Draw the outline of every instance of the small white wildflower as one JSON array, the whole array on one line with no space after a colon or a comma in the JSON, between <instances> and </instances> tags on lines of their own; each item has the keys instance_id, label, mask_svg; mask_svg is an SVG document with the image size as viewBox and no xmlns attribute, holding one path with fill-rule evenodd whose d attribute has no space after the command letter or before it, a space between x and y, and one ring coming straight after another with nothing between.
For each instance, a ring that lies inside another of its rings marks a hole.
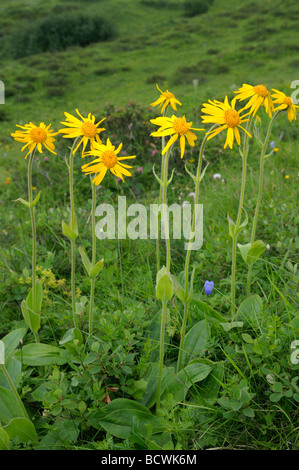
<instances>
[{"instance_id":1,"label":"small white wildflower","mask_svg":"<svg viewBox=\"0 0 299 470\"><path fill-rule=\"evenodd\" d=\"M221 174L217 173L216 172L213 176L213 179L216 180L216 181L221 179Z\"/></svg>"}]
</instances>

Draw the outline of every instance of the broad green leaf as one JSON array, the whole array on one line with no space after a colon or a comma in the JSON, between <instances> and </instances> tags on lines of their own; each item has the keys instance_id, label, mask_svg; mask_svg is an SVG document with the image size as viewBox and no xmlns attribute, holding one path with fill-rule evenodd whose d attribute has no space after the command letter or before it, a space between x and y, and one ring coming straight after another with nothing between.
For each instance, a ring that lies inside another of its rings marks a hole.
<instances>
[{"instance_id":1,"label":"broad green leaf","mask_svg":"<svg viewBox=\"0 0 299 470\"><path fill-rule=\"evenodd\" d=\"M13 201L15 202L19 201L20 202L27 207L30 208L30 203L22 198L19 198Z\"/></svg>"},{"instance_id":2,"label":"broad green leaf","mask_svg":"<svg viewBox=\"0 0 299 470\"><path fill-rule=\"evenodd\" d=\"M194 359L198 356L203 356L208 344L210 336L210 328L206 320L201 320L193 326L185 336L184 345L184 350L182 354L182 367L185 367L191 359Z\"/></svg>"},{"instance_id":3,"label":"broad green leaf","mask_svg":"<svg viewBox=\"0 0 299 470\"><path fill-rule=\"evenodd\" d=\"M17 417L19 418L14 418L3 428L7 433L11 439L18 439L22 443L30 442L37 443L38 439L36 431L34 426L32 422L25 418Z\"/></svg>"},{"instance_id":4,"label":"broad green leaf","mask_svg":"<svg viewBox=\"0 0 299 470\"><path fill-rule=\"evenodd\" d=\"M193 294L192 300L203 314L206 315L212 319L216 319L220 322L226 322L227 318L215 310L209 305L201 299L201 295L197 293Z\"/></svg>"},{"instance_id":5,"label":"broad green leaf","mask_svg":"<svg viewBox=\"0 0 299 470\"><path fill-rule=\"evenodd\" d=\"M31 207L34 207L37 203L39 201L41 193L41 191L39 191L39 192L33 201L32 200Z\"/></svg>"},{"instance_id":6,"label":"broad green leaf","mask_svg":"<svg viewBox=\"0 0 299 470\"><path fill-rule=\"evenodd\" d=\"M239 307L237 313L237 319L249 323L253 325L257 325L263 309L263 303L261 297L255 294L256 295L252 295L243 301Z\"/></svg>"},{"instance_id":7,"label":"broad green leaf","mask_svg":"<svg viewBox=\"0 0 299 470\"><path fill-rule=\"evenodd\" d=\"M251 246L247 254L247 264L253 264L261 255L266 250L266 246L264 242L261 240L256 240Z\"/></svg>"},{"instance_id":8,"label":"broad green leaf","mask_svg":"<svg viewBox=\"0 0 299 470\"><path fill-rule=\"evenodd\" d=\"M247 255L249 250L251 246L251 243L245 244L243 245L239 243L237 245L240 251L242 257L245 263L247 263Z\"/></svg>"},{"instance_id":9,"label":"broad green leaf","mask_svg":"<svg viewBox=\"0 0 299 470\"><path fill-rule=\"evenodd\" d=\"M29 307L28 306L25 300L23 300L21 304L21 309L26 325L30 328L32 332L37 333L40 327L40 315L36 313Z\"/></svg>"},{"instance_id":10,"label":"broad green leaf","mask_svg":"<svg viewBox=\"0 0 299 470\"><path fill-rule=\"evenodd\" d=\"M0 450L9 450L9 447L10 441L9 437L7 433L4 429L0 427Z\"/></svg>"},{"instance_id":11,"label":"broad green leaf","mask_svg":"<svg viewBox=\"0 0 299 470\"><path fill-rule=\"evenodd\" d=\"M183 286L177 278L177 277L171 274L170 274L175 294L180 301L184 303L185 299L185 294Z\"/></svg>"},{"instance_id":12,"label":"broad green leaf","mask_svg":"<svg viewBox=\"0 0 299 470\"><path fill-rule=\"evenodd\" d=\"M85 252L84 248L81 246L79 246L78 250L80 254L82 262L86 270L88 275L89 275L92 268L92 265L86 253Z\"/></svg>"},{"instance_id":13,"label":"broad green leaf","mask_svg":"<svg viewBox=\"0 0 299 470\"><path fill-rule=\"evenodd\" d=\"M237 244L243 259L247 265L250 265L254 263L261 255L264 251L265 251L266 247L265 243L261 240L256 240L253 244L249 243L244 245L240 244Z\"/></svg>"},{"instance_id":14,"label":"broad green leaf","mask_svg":"<svg viewBox=\"0 0 299 470\"><path fill-rule=\"evenodd\" d=\"M148 408L150 408L156 403L157 393L158 374L159 368L159 362L148 364L148 369L146 373L142 378L147 382L147 387L145 392L140 400L142 404ZM163 392L169 385L173 380L174 374L175 376L175 371L174 367L170 367L166 368L164 367L162 371L161 390L161 396Z\"/></svg>"},{"instance_id":15,"label":"broad green leaf","mask_svg":"<svg viewBox=\"0 0 299 470\"><path fill-rule=\"evenodd\" d=\"M148 433L148 428L151 428L152 434L156 434L165 431L166 427L162 419L153 414L144 406L137 402L123 398L116 399L106 406L103 411L99 412L97 419L98 423L107 431L111 433L112 435L121 439L128 439L133 428L133 419L138 420L140 433L145 437Z\"/></svg>"},{"instance_id":16,"label":"broad green leaf","mask_svg":"<svg viewBox=\"0 0 299 470\"><path fill-rule=\"evenodd\" d=\"M40 343L34 343L23 346L22 350L16 351L15 356L19 361L20 359L23 364L31 366L42 366L54 364L63 364L67 361L62 358L61 354L62 350L59 348L51 345Z\"/></svg>"},{"instance_id":17,"label":"broad green leaf","mask_svg":"<svg viewBox=\"0 0 299 470\"><path fill-rule=\"evenodd\" d=\"M156 294L157 298L163 302L168 301L172 298L173 292L173 286L172 281L170 275L167 271L165 266L163 266L157 274L156 285Z\"/></svg>"},{"instance_id":18,"label":"broad green leaf","mask_svg":"<svg viewBox=\"0 0 299 470\"><path fill-rule=\"evenodd\" d=\"M11 390L11 389L0 387L0 422L5 425L12 419L16 417L25 417L24 412L18 401L15 397Z\"/></svg>"},{"instance_id":19,"label":"broad green leaf","mask_svg":"<svg viewBox=\"0 0 299 470\"><path fill-rule=\"evenodd\" d=\"M231 218L228 213L227 215L227 219L229 223L229 234L232 238L234 237L235 229L235 223Z\"/></svg>"},{"instance_id":20,"label":"broad green leaf","mask_svg":"<svg viewBox=\"0 0 299 470\"><path fill-rule=\"evenodd\" d=\"M150 339L152 348L150 355L149 362L154 362L158 360L159 356L160 329L161 315L161 310L156 313L151 322L145 332L145 340L146 338ZM168 347L169 341L169 336L165 330L164 343L164 352L166 353Z\"/></svg>"},{"instance_id":21,"label":"broad green leaf","mask_svg":"<svg viewBox=\"0 0 299 470\"><path fill-rule=\"evenodd\" d=\"M220 324L226 332L230 331L233 328L238 328L243 327L244 322L234 321L233 322L229 322L221 323Z\"/></svg>"},{"instance_id":22,"label":"broad green leaf","mask_svg":"<svg viewBox=\"0 0 299 470\"><path fill-rule=\"evenodd\" d=\"M60 345L62 345L74 340L78 340L78 344L81 345L83 342L83 337L81 331L77 328L68 329L62 338L59 342Z\"/></svg>"},{"instance_id":23,"label":"broad green leaf","mask_svg":"<svg viewBox=\"0 0 299 470\"><path fill-rule=\"evenodd\" d=\"M63 220L62 223L62 231L65 236L69 239L75 241L78 235L78 231L76 229L72 231L68 224L66 224Z\"/></svg>"},{"instance_id":24,"label":"broad green leaf","mask_svg":"<svg viewBox=\"0 0 299 470\"><path fill-rule=\"evenodd\" d=\"M17 386L20 380L22 367L21 362L16 359L15 357L11 356L7 358L5 358L5 367L12 381L14 382L15 386ZM9 384L6 377L1 368L0 369L0 386L2 386L6 388L9 388Z\"/></svg>"},{"instance_id":25,"label":"broad green leaf","mask_svg":"<svg viewBox=\"0 0 299 470\"><path fill-rule=\"evenodd\" d=\"M26 329L24 328L19 328L9 333L1 339L4 344L5 350L5 360L7 361L10 356L13 352L18 346L20 341L24 336L26 333Z\"/></svg>"},{"instance_id":26,"label":"broad green leaf","mask_svg":"<svg viewBox=\"0 0 299 470\"><path fill-rule=\"evenodd\" d=\"M223 384L224 370L224 364L220 363L215 365L209 375L202 381L198 387L196 395L196 402L205 405L213 405L217 400L220 388Z\"/></svg>"},{"instance_id":27,"label":"broad green leaf","mask_svg":"<svg viewBox=\"0 0 299 470\"><path fill-rule=\"evenodd\" d=\"M213 366L207 364L200 361L194 361L188 364L185 368L181 369L177 374L172 377L172 381L165 388L161 395L161 400L166 399L168 395L172 395L173 401L175 403L179 403L185 400L187 394L190 388L195 384L204 380L210 373L213 369Z\"/></svg>"},{"instance_id":28,"label":"broad green leaf","mask_svg":"<svg viewBox=\"0 0 299 470\"><path fill-rule=\"evenodd\" d=\"M95 279L98 275L102 269L104 265L104 259L103 259L99 261L94 265L89 274L89 276L91 279Z\"/></svg>"}]
</instances>

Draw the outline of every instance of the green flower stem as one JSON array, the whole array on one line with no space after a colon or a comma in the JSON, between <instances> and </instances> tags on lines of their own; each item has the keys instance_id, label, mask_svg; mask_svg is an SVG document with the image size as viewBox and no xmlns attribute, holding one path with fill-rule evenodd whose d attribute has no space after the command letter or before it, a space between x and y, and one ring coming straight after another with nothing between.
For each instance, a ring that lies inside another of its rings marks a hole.
<instances>
[{"instance_id":1,"label":"green flower stem","mask_svg":"<svg viewBox=\"0 0 299 470\"><path fill-rule=\"evenodd\" d=\"M280 112L281 111L276 111L273 115L270 121L267 132L265 140L261 150L260 159L259 182L258 193L253 222L250 243L254 243L259 212L263 189L263 183L264 167L265 157L267 150L271 132L274 121ZM247 280L247 296L251 295L250 294L251 286L252 262L249 266Z\"/></svg>"},{"instance_id":2,"label":"green flower stem","mask_svg":"<svg viewBox=\"0 0 299 470\"><path fill-rule=\"evenodd\" d=\"M92 198L92 211L91 215L92 229L92 266L93 268L96 263L96 244L95 221L96 199L96 186L93 182L91 176ZM93 326L93 314L94 300L95 282L95 278L91 280L90 298L89 311L89 336L93 335L92 334Z\"/></svg>"},{"instance_id":3,"label":"green flower stem","mask_svg":"<svg viewBox=\"0 0 299 470\"><path fill-rule=\"evenodd\" d=\"M76 219L74 199L74 190L73 186L74 186L73 180L74 162L74 157L75 155L74 150L78 141L80 137L75 139L70 152L69 175L69 181L70 201L71 209L70 228L74 233L76 226ZM76 290L75 283L75 240L71 240L71 284L72 306L72 311L74 324L75 328L78 328L78 320L76 314L76 301L75 294L76 296L75 288Z\"/></svg>"},{"instance_id":4,"label":"green flower stem","mask_svg":"<svg viewBox=\"0 0 299 470\"><path fill-rule=\"evenodd\" d=\"M156 257L157 263L156 261L157 267L157 273L160 269L160 245L159 230L158 230L156 242ZM166 156L162 155L161 166L161 176L163 179L165 161L165 157ZM162 187L160 184L159 197L159 206L161 205L162 201ZM166 137L162 136L162 152L165 145L165 138ZM162 116L164 117L165 115L165 111L164 109Z\"/></svg>"},{"instance_id":5,"label":"green flower stem","mask_svg":"<svg viewBox=\"0 0 299 470\"><path fill-rule=\"evenodd\" d=\"M184 312L181 333L179 351L178 355L177 370L178 372L181 368L182 364L182 353L183 355L185 336L188 316L189 306L189 302L187 302L189 287L189 269L191 253L191 247L192 239L190 238L187 249L185 261L184 278L184 296L185 300L184 305ZM194 209L193 213L192 222L191 233L193 233L195 229L196 219L196 211L195 209L199 199L200 178L201 176L202 162L204 153L204 149L208 138L208 132L202 141L200 149L198 162L197 167L195 187ZM211 127L210 132L219 125L216 124Z\"/></svg>"},{"instance_id":6,"label":"green flower stem","mask_svg":"<svg viewBox=\"0 0 299 470\"><path fill-rule=\"evenodd\" d=\"M163 301L162 304L162 312L160 330L160 340L159 361L159 370L158 375L157 390L156 411L160 410L161 388L162 378L164 359L164 341L166 324L167 310L167 301Z\"/></svg>"},{"instance_id":7,"label":"green flower stem","mask_svg":"<svg viewBox=\"0 0 299 470\"><path fill-rule=\"evenodd\" d=\"M21 409L23 412L24 417L29 420L30 420L24 405L21 399L13 382L4 364L0 364L1 369L8 382L12 392Z\"/></svg>"},{"instance_id":8,"label":"green flower stem","mask_svg":"<svg viewBox=\"0 0 299 470\"><path fill-rule=\"evenodd\" d=\"M162 217L164 225L165 236L166 242L166 268L168 273L170 272L171 258L171 250L170 243L169 230L167 205L167 197L168 175L168 164L170 152L170 147L164 157L164 161L162 177L162 183L161 187L162 191L162 196L163 212ZM167 301L162 301L162 310L160 330L160 338L159 361L159 368L158 375L157 392L156 411L160 410L161 387L164 360L164 344L166 323L167 311Z\"/></svg>"},{"instance_id":9,"label":"green flower stem","mask_svg":"<svg viewBox=\"0 0 299 470\"><path fill-rule=\"evenodd\" d=\"M242 174L241 185L237 218L233 233L232 254L232 259L231 282L231 309L232 321L235 317L236 311L236 296L235 292L236 290L235 286L236 276L236 258L237 252L238 232L241 222L242 210L243 208L245 191L246 181L247 160L249 145L249 137L247 133L245 133L243 146L242 161ZM246 124L246 130L249 132L252 119L252 114Z\"/></svg>"},{"instance_id":10,"label":"green flower stem","mask_svg":"<svg viewBox=\"0 0 299 470\"><path fill-rule=\"evenodd\" d=\"M32 231L32 309L34 313L40 313L36 311L36 229L35 212L35 208L31 206L33 201L32 184L32 169L34 156L36 148L30 153L28 165L28 198L30 206L29 208L30 210L31 223ZM39 343L39 338L38 333L34 333L35 341Z\"/></svg>"}]
</instances>

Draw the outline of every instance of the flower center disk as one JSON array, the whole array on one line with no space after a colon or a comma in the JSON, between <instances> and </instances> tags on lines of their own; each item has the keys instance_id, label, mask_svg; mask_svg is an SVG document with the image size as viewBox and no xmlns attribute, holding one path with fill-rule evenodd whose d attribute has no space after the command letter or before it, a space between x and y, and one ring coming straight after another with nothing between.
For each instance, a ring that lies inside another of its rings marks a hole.
<instances>
[{"instance_id":1,"label":"flower center disk","mask_svg":"<svg viewBox=\"0 0 299 470\"><path fill-rule=\"evenodd\" d=\"M291 97L285 96L284 99L284 104L289 105L287 106L291 106L293 104L292 101Z\"/></svg>"},{"instance_id":2,"label":"flower center disk","mask_svg":"<svg viewBox=\"0 0 299 470\"><path fill-rule=\"evenodd\" d=\"M226 123L228 127L233 128L238 126L240 122L240 118L239 114L236 110L230 109L232 110L227 110L224 115Z\"/></svg>"},{"instance_id":3,"label":"flower center disk","mask_svg":"<svg viewBox=\"0 0 299 470\"><path fill-rule=\"evenodd\" d=\"M47 137L46 131L38 126L30 131L30 135L32 140L37 143L43 143L46 141Z\"/></svg>"},{"instance_id":4,"label":"flower center disk","mask_svg":"<svg viewBox=\"0 0 299 470\"><path fill-rule=\"evenodd\" d=\"M93 137L96 135L97 131L97 129L94 123L90 121L85 121L82 125L81 129L84 136L89 137Z\"/></svg>"},{"instance_id":5,"label":"flower center disk","mask_svg":"<svg viewBox=\"0 0 299 470\"><path fill-rule=\"evenodd\" d=\"M185 120L186 119L180 118L178 118L174 120L173 124L173 128L177 134L183 135L187 133L188 132L190 127Z\"/></svg>"},{"instance_id":6,"label":"flower center disk","mask_svg":"<svg viewBox=\"0 0 299 470\"><path fill-rule=\"evenodd\" d=\"M101 158L102 163L109 169L113 167L117 162L117 158L114 152L110 150L107 150L102 153Z\"/></svg>"},{"instance_id":7,"label":"flower center disk","mask_svg":"<svg viewBox=\"0 0 299 470\"><path fill-rule=\"evenodd\" d=\"M163 93L163 95L166 99L170 99L174 97L173 93L172 93L168 91L167 91Z\"/></svg>"},{"instance_id":8,"label":"flower center disk","mask_svg":"<svg viewBox=\"0 0 299 470\"><path fill-rule=\"evenodd\" d=\"M254 92L262 97L266 98L269 94L269 93L267 89L264 85L258 85L254 87Z\"/></svg>"}]
</instances>

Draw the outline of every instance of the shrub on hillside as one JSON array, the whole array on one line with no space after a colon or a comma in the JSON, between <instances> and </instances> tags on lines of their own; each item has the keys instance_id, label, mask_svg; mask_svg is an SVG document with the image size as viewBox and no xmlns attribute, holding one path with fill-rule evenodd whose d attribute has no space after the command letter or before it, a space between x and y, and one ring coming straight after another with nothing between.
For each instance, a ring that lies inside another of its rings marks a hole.
<instances>
[{"instance_id":1,"label":"shrub on hillside","mask_svg":"<svg viewBox=\"0 0 299 470\"><path fill-rule=\"evenodd\" d=\"M114 27L106 20L97 16L67 15L51 15L36 21L29 23L22 28L19 28L12 33L9 41L10 43L11 53L13 57L18 58L42 52L47 52L62 51L71 46L79 46L84 47L91 43L94 43L110 39L115 33Z\"/></svg>"},{"instance_id":2,"label":"shrub on hillside","mask_svg":"<svg viewBox=\"0 0 299 470\"><path fill-rule=\"evenodd\" d=\"M208 11L210 6L213 2L213 0L185 0L183 5L184 11L184 15L190 17L203 14L207 12Z\"/></svg>"}]
</instances>

